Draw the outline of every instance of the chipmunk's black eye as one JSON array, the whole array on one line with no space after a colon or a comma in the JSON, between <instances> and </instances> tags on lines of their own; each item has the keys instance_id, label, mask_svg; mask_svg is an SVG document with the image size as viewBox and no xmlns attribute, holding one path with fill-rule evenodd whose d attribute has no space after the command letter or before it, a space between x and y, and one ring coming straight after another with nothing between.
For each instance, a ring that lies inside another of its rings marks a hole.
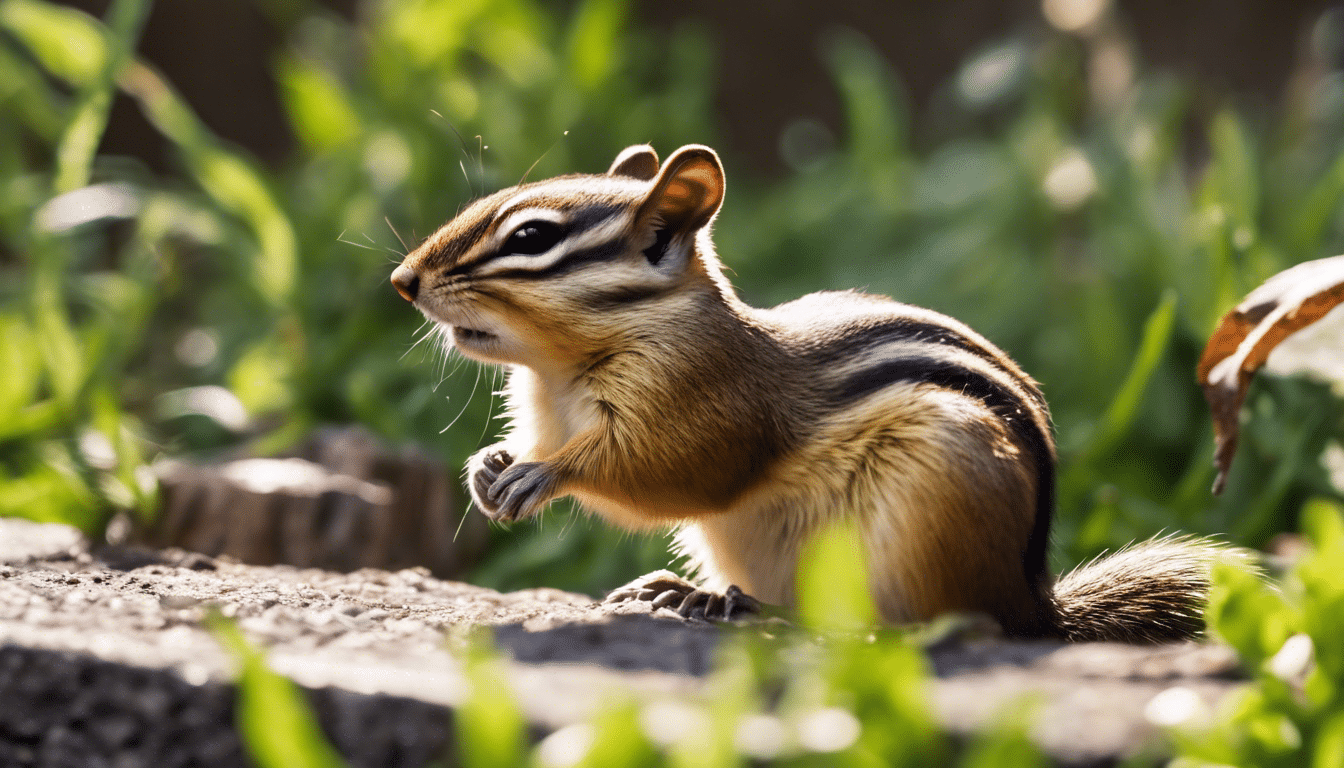
<instances>
[{"instance_id":1,"label":"chipmunk's black eye","mask_svg":"<svg viewBox=\"0 0 1344 768\"><path fill-rule=\"evenodd\" d=\"M564 233L560 226L549 221L536 220L523 223L505 240L500 249L500 255L537 255L550 250L562 237Z\"/></svg>"}]
</instances>

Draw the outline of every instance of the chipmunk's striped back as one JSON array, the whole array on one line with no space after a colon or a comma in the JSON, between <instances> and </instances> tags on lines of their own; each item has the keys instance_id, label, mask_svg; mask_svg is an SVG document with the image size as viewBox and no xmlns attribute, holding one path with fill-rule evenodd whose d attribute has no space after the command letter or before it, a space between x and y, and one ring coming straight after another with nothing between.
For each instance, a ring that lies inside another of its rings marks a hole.
<instances>
[{"instance_id":1,"label":"chipmunk's striped back","mask_svg":"<svg viewBox=\"0 0 1344 768\"><path fill-rule=\"evenodd\" d=\"M830 406L840 411L889 387L929 386L958 394L983 407L1010 432L1034 470L1034 523L1022 555L1023 573L1033 587L1049 581L1046 560L1050 524L1053 515L1055 451L1048 409L1038 385L1005 353L963 323L930 310L851 292L829 292L810 295L771 310L773 315L794 320L810 318L802 325L809 365L821 375Z\"/></svg>"},{"instance_id":2,"label":"chipmunk's striped back","mask_svg":"<svg viewBox=\"0 0 1344 768\"><path fill-rule=\"evenodd\" d=\"M468 357L509 365L509 433L503 442L479 452L468 465L473 500L490 517L507 522L536 514L554 497L572 495L594 512L627 529L679 525L678 546L700 578L702 591L664 574L615 596L667 602L673 594L682 613L731 615L746 600L733 584L768 602L790 603L801 544L822 527L849 519L859 526L877 605L890 622L918 620L949 610L988 612L1014 635L1153 640L1188 635L1205 583L1209 548L1187 542L1142 548L1070 577L1056 593L1045 563L1053 505L1055 452L1047 407L1038 386L1006 354L964 324L934 312L855 292L820 292L766 311L743 304L725 278L709 234L724 193L722 167L708 147L684 147L661 166L650 147L631 147L602 175L576 175L515 187L477 201L416 249L393 275L393 284L429 317L452 328L453 345ZM1183 567L1154 568L1149 560L1184 553ZM1125 584L1093 576L1121 573ZM1133 576L1152 572L1152 584Z\"/></svg>"}]
</instances>

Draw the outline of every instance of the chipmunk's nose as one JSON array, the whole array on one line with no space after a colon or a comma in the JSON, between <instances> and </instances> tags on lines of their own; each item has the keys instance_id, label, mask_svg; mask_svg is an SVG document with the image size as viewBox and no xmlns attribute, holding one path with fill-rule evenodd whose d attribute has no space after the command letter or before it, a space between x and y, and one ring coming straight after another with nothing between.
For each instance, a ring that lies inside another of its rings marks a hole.
<instances>
[{"instance_id":1,"label":"chipmunk's nose","mask_svg":"<svg viewBox=\"0 0 1344 768\"><path fill-rule=\"evenodd\" d=\"M408 301L414 301L417 295L420 281L415 271L403 264L398 266L391 275L391 282L400 295Z\"/></svg>"}]
</instances>

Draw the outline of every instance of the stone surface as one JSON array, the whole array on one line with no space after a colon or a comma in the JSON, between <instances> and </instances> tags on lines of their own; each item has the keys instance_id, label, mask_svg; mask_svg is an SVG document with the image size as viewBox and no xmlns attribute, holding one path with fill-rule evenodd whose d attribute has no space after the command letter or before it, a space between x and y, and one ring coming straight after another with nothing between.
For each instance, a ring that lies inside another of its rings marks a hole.
<instances>
[{"instance_id":1,"label":"stone surface","mask_svg":"<svg viewBox=\"0 0 1344 768\"><path fill-rule=\"evenodd\" d=\"M1147 748L1161 748L1161 724L1171 725L1206 715L1241 679L1236 655L1226 646L1188 643L1152 647L1107 643L1067 644L1052 642L1026 643L979 642L932 649L930 655L938 680L933 689L934 708L941 720L956 732L971 733L1002 722L1004 712L1017 705L1033 708L1031 734L1056 760L1068 765L1110 765L1118 758L1136 754Z\"/></svg>"},{"instance_id":2,"label":"stone surface","mask_svg":"<svg viewBox=\"0 0 1344 768\"><path fill-rule=\"evenodd\" d=\"M702 692L722 632L713 626L685 623L665 609L649 616L636 604L611 609L586 596L545 589L506 593L431 578L425 569L361 570L346 574L284 566L252 566L175 550L107 548L92 553L70 529L0 519L0 765L99 765L127 765L244 764L231 718L233 662L202 624L212 610L233 618L252 643L266 648L269 665L308 688L325 731L355 765L423 765L451 744L451 710L470 690L451 648L467 626L492 625L496 643L512 656L503 673L538 734L581 721L612 694L650 701ZM929 647L933 667L932 704L946 726L965 734L997 722L1024 699L1035 701L1034 736L1062 765L1108 765L1161 740L1158 724L1211 707L1237 684L1236 660L1225 647L1191 644L1147 648L1105 644L1070 645L967 639L952 634Z\"/></svg>"}]
</instances>

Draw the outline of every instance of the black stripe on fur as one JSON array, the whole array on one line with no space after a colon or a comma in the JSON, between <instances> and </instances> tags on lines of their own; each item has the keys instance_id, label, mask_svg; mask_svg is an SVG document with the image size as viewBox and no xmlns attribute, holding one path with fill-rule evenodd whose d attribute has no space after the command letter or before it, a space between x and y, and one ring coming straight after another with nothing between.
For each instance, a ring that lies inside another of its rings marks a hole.
<instances>
[{"instance_id":1,"label":"black stripe on fur","mask_svg":"<svg viewBox=\"0 0 1344 768\"><path fill-rule=\"evenodd\" d=\"M903 383L928 383L980 400L1008 426L1031 455L1037 474L1036 510L1032 530L1023 553L1024 574L1033 587L1043 587L1048 581L1046 556L1055 500L1054 460L1048 437L1037 424L1031 409L1016 393L987 376L955 362L928 357L912 357L887 361L855 373L840 385L836 400L841 404L863 398L894 384Z\"/></svg>"}]
</instances>

